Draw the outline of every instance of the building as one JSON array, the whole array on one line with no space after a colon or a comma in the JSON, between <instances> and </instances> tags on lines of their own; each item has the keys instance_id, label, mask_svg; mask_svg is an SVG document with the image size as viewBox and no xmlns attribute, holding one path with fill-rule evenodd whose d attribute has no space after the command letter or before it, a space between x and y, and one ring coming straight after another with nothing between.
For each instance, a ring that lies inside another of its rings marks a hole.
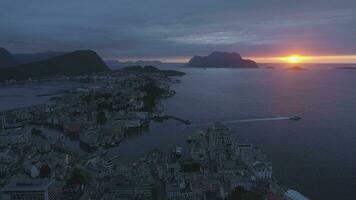
<instances>
[{"instance_id":1,"label":"building","mask_svg":"<svg viewBox=\"0 0 356 200\"><path fill-rule=\"evenodd\" d=\"M297 191L290 189L289 189L285 192L284 196L284 200L309 200L309 199Z\"/></svg>"},{"instance_id":2,"label":"building","mask_svg":"<svg viewBox=\"0 0 356 200\"><path fill-rule=\"evenodd\" d=\"M3 188L2 191L2 199L13 200L55 200L60 199L59 192L59 188L57 183L55 180L47 179L24 179L22 180L14 180Z\"/></svg>"},{"instance_id":3,"label":"building","mask_svg":"<svg viewBox=\"0 0 356 200\"><path fill-rule=\"evenodd\" d=\"M121 184L113 186L111 190L111 199L116 200L114 199L127 200L133 199L142 200L149 200L154 199L153 194L153 189L152 185L143 183L144 184L130 183L128 184Z\"/></svg>"},{"instance_id":4,"label":"building","mask_svg":"<svg viewBox=\"0 0 356 200\"><path fill-rule=\"evenodd\" d=\"M6 119L4 115L0 113L0 131L5 129L6 123L5 119L6 121Z\"/></svg>"},{"instance_id":5,"label":"building","mask_svg":"<svg viewBox=\"0 0 356 200\"><path fill-rule=\"evenodd\" d=\"M252 169L255 174L256 178L260 180L270 180L272 177L272 167L269 163L256 161L253 165Z\"/></svg>"}]
</instances>

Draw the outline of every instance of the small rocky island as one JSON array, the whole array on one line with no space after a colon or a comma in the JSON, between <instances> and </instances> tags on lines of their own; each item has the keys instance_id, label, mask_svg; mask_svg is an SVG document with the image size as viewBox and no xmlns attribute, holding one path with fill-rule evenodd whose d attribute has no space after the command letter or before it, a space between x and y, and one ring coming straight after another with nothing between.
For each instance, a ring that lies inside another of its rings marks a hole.
<instances>
[{"instance_id":1,"label":"small rocky island","mask_svg":"<svg viewBox=\"0 0 356 200\"><path fill-rule=\"evenodd\" d=\"M219 52L215 51L217 52L213 52L207 56L195 56L189 61L189 65L193 67L197 67L226 68L257 68L259 67L257 63L256 62L252 60L244 59L238 53L234 52L231 53L227 52Z\"/></svg>"},{"instance_id":2,"label":"small rocky island","mask_svg":"<svg viewBox=\"0 0 356 200\"><path fill-rule=\"evenodd\" d=\"M299 66L291 66L293 67L289 67L288 70L291 70L300 71L307 70L303 67Z\"/></svg>"},{"instance_id":3,"label":"small rocky island","mask_svg":"<svg viewBox=\"0 0 356 200\"><path fill-rule=\"evenodd\" d=\"M336 69L349 70L356 70L356 66L345 66L341 67L336 67Z\"/></svg>"}]
</instances>

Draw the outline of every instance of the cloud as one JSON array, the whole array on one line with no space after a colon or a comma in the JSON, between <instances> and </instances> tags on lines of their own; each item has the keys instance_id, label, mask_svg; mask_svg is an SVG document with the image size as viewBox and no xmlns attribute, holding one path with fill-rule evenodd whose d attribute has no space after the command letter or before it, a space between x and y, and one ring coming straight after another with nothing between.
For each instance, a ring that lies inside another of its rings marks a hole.
<instances>
[{"instance_id":1,"label":"cloud","mask_svg":"<svg viewBox=\"0 0 356 200\"><path fill-rule=\"evenodd\" d=\"M4 46L13 52L31 52L51 50L66 51L77 49L94 49L107 58L153 57L171 57L189 56L195 54L205 54L214 50L238 51L248 55L277 54L290 50L296 50L315 53L342 54L340 53L356 54L356 47L350 45L355 42L356 12L356 2L349 0L330 0L327 4L321 0L316 0L312 2L305 0L296 1L274 0L267 1L257 0L196 0L192 1L184 0L178 1L156 0L144 1L138 0L76 1L69 0L59 1L34 0L30 1L12 0L1 0L0 5L0 46Z\"/></svg>"}]
</instances>

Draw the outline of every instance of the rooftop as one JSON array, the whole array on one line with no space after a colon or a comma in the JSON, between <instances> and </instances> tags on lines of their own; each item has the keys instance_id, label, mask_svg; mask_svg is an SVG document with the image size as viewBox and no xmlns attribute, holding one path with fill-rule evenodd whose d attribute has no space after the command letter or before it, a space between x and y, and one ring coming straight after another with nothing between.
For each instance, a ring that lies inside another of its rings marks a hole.
<instances>
[{"instance_id":1,"label":"rooftop","mask_svg":"<svg viewBox=\"0 0 356 200\"><path fill-rule=\"evenodd\" d=\"M288 189L285 194L285 196L286 196L292 199L301 200L309 200L309 199L297 191L290 189Z\"/></svg>"},{"instance_id":2,"label":"rooftop","mask_svg":"<svg viewBox=\"0 0 356 200\"><path fill-rule=\"evenodd\" d=\"M3 188L2 192L7 192L26 191L44 191L48 189L50 185L54 183L54 180L48 179L17 179L19 180L14 180Z\"/></svg>"}]
</instances>

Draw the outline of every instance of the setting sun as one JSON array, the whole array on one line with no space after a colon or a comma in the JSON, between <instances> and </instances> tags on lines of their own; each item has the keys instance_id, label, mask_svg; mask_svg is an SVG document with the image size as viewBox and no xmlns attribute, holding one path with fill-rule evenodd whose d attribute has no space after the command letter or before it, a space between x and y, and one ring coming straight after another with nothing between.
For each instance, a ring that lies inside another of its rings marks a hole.
<instances>
[{"instance_id":1,"label":"setting sun","mask_svg":"<svg viewBox=\"0 0 356 200\"><path fill-rule=\"evenodd\" d=\"M301 56L299 55L292 55L290 56L289 56L286 58L287 62L291 63L292 64L296 64L301 62L303 62L301 61L305 59Z\"/></svg>"},{"instance_id":2,"label":"setting sun","mask_svg":"<svg viewBox=\"0 0 356 200\"><path fill-rule=\"evenodd\" d=\"M296 64L304 62L306 60L310 60L309 57L295 54L287 56L283 57L280 57L280 60L291 64Z\"/></svg>"}]
</instances>

